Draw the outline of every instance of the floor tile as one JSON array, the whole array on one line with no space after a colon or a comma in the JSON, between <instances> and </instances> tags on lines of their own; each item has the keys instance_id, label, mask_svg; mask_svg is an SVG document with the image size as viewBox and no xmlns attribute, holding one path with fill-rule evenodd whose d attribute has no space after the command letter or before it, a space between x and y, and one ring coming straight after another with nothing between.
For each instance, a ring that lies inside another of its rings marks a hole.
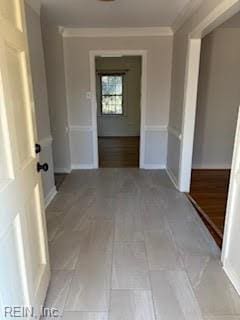
<instances>
[{"instance_id":1,"label":"floor tile","mask_svg":"<svg viewBox=\"0 0 240 320\"><path fill-rule=\"evenodd\" d=\"M53 271L51 277L50 285L48 290L47 295L44 306L47 308L55 308L62 315L63 311L66 300L70 287L73 274L71 271Z\"/></svg>"},{"instance_id":2,"label":"floor tile","mask_svg":"<svg viewBox=\"0 0 240 320\"><path fill-rule=\"evenodd\" d=\"M81 231L79 247L80 248L78 261L78 265L89 263L90 261L93 262L100 255L111 261L113 245L113 222L110 220L102 220L96 219L98 220L90 220L86 221L85 226Z\"/></svg>"},{"instance_id":3,"label":"floor tile","mask_svg":"<svg viewBox=\"0 0 240 320\"><path fill-rule=\"evenodd\" d=\"M222 268L219 260L216 260L209 257L187 256L184 260L185 265L194 289L197 298L201 307L203 313L207 315L240 315L240 298L230 282Z\"/></svg>"},{"instance_id":4,"label":"floor tile","mask_svg":"<svg viewBox=\"0 0 240 320\"><path fill-rule=\"evenodd\" d=\"M148 269L145 247L144 242L116 242L114 245L113 261L112 282L112 289L149 289L150 287Z\"/></svg>"},{"instance_id":5,"label":"floor tile","mask_svg":"<svg viewBox=\"0 0 240 320\"><path fill-rule=\"evenodd\" d=\"M92 219L96 218L109 219L114 219L115 210L117 210L116 201L116 199L108 197L103 197L97 196L92 203L88 208L86 211L86 215L90 218Z\"/></svg>"},{"instance_id":6,"label":"floor tile","mask_svg":"<svg viewBox=\"0 0 240 320\"><path fill-rule=\"evenodd\" d=\"M200 308L195 297L189 281L185 272L183 271L152 271L151 274L151 279L153 294L154 303L156 312L157 320L203 320L201 313Z\"/></svg>"},{"instance_id":7,"label":"floor tile","mask_svg":"<svg viewBox=\"0 0 240 320\"><path fill-rule=\"evenodd\" d=\"M48 237L48 241L53 241L56 236L61 228L64 218L64 213L59 211L54 211L56 212L48 212L46 215L47 227Z\"/></svg>"},{"instance_id":8,"label":"floor tile","mask_svg":"<svg viewBox=\"0 0 240 320\"><path fill-rule=\"evenodd\" d=\"M175 245L171 235L166 226L159 230L145 232L146 247L149 266L150 270L157 270L166 269L168 270L181 269L182 265L180 255Z\"/></svg>"},{"instance_id":9,"label":"floor tile","mask_svg":"<svg viewBox=\"0 0 240 320\"><path fill-rule=\"evenodd\" d=\"M202 227L201 223L193 217L183 221L179 220L178 222L173 221L169 221L169 225L176 243L182 254L205 255L219 256L219 249L215 243L206 229Z\"/></svg>"},{"instance_id":10,"label":"floor tile","mask_svg":"<svg viewBox=\"0 0 240 320\"><path fill-rule=\"evenodd\" d=\"M61 211L66 213L72 206L77 199L77 194L73 192L74 193L67 193L59 191L53 200L50 204L47 209L47 212L52 211Z\"/></svg>"},{"instance_id":11,"label":"floor tile","mask_svg":"<svg viewBox=\"0 0 240 320\"><path fill-rule=\"evenodd\" d=\"M51 265L53 275L46 303L65 311L63 320L109 320L110 294L112 288L110 320L203 320L201 313L204 313L204 320L240 320L239 298L219 265L220 252L195 211L184 195L178 192L172 185L164 171L147 171L128 168L130 169L104 169L84 171L75 171L67 176L58 194L47 209L47 216ZM157 319L154 318L152 295L153 295ZM151 284L149 277L151 272Z\"/></svg>"},{"instance_id":12,"label":"floor tile","mask_svg":"<svg viewBox=\"0 0 240 320\"><path fill-rule=\"evenodd\" d=\"M62 319L63 320L108 320L108 313L96 312L64 312Z\"/></svg>"},{"instance_id":13,"label":"floor tile","mask_svg":"<svg viewBox=\"0 0 240 320\"><path fill-rule=\"evenodd\" d=\"M155 204L149 201L149 199L144 201L143 200L142 209L142 220L143 230L146 231L160 230L160 229L164 228L164 214L160 205Z\"/></svg>"},{"instance_id":14,"label":"floor tile","mask_svg":"<svg viewBox=\"0 0 240 320\"><path fill-rule=\"evenodd\" d=\"M117 203L118 209L115 215L115 241L144 241L143 229L142 225L141 216L141 209L139 203L139 197L120 197Z\"/></svg>"},{"instance_id":15,"label":"floor tile","mask_svg":"<svg viewBox=\"0 0 240 320\"><path fill-rule=\"evenodd\" d=\"M77 311L100 312L107 312L109 308L110 287L111 271L111 265L100 262L103 262L99 260L94 264L84 264L80 266L78 270L74 274L67 301L65 307L65 311Z\"/></svg>"},{"instance_id":16,"label":"floor tile","mask_svg":"<svg viewBox=\"0 0 240 320\"><path fill-rule=\"evenodd\" d=\"M111 303L109 320L155 320L151 291L131 290L113 290L111 293Z\"/></svg>"},{"instance_id":17,"label":"floor tile","mask_svg":"<svg viewBox=\"0 0 240 320\"><path fill-rule=\"evenodd\" d=\"M50 257L51 268L54 270L73 270L76 266L78 259L80 250L79 246L80 238L80 232L71 232L71 233L67 231L61 230L55 238L49 245Z\"/></svg>"},{"instance_id":18,"label":"floor tile","mask_svg":"<svg viewBox=\"0 0 240 320\"><path fill-rule=\"evenodd\" d=\"M235 316L223 315L221 316L207 316L203 319L206 320L240 320L240 316Z\"/></svg>"}]
</instances>

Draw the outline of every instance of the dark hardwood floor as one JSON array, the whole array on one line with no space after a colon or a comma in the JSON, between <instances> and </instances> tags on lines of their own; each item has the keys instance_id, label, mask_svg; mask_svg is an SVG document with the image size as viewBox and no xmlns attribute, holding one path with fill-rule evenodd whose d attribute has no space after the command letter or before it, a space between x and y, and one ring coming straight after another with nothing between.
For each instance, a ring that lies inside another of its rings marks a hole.
<instances>
[{"instance_id":1,"label":"dark hardwood floor","mask_svg":"<svg viewBox=\"0 0 240 320\"><path fill-rule=\"evenodd\" d=\"M225 216L227 200L229 184L230 176L230 170L192 170L191 190L188 196L196 208L220 247L221 248L224 229Z\"/></svg>"},{"instance_id":2,"label":"dark hardwood floor","mask_svg":"<svg viewBox=\"0 0 240 320\"><path fill-rule=\"evenodd\" d=\"M98 137L99 151L99 167L112 168L135 167L139 167L139 153L140 137Z\"/></svg>"}]
</instances>

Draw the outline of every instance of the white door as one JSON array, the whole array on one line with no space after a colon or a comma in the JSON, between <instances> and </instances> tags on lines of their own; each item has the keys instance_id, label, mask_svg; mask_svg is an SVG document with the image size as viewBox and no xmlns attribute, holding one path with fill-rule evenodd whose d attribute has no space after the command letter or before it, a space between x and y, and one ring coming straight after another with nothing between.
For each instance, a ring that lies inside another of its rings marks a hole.
<instances>
[{"instance_id":1,"label":"white door","mask_svg":"<svg viewBox=\"0 0 240 320\"><path fill-rule=\"evenodd\" d=\"M24 310L19 311L18 307L27 306L40 307L44 301L50 277L48 252L41 180L40 175L36 170L37 158L35 151L35 142L37 141L31 78L30 74L25 22L24 4L22 0L0 0L0 308L0 317L7 319L13 318L13 312L20 317ZM11 308L16 307L10 315ZM6 317L5 312L9 313Z\"/></svg>"},{"instance_id":2,"label":"white door","mask_svg":"<svg viewBox=\"0 0 240 320\"><path fill-rule=\"evenodd\" d=\"M228 201L224 237L222 257L223 266L225 271L240 295L240 109L239 111L238 122L237 127L234 150L232 168Z\"/></svg>"}]
</instances>

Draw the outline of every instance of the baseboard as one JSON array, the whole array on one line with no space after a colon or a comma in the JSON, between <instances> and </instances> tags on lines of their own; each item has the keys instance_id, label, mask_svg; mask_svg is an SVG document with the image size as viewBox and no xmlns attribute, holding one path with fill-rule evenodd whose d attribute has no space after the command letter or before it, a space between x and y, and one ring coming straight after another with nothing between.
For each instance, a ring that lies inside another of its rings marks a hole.
<instances>
[{"instance_id":1,"label":"baseboard","mask_svg":"<svg viewBox=\"0 0 240 320\"><path fill-rule=\"evenodd\" d=\"M72 164L71 169L74 170L90 170L95 169L97 168L93 165L95 164Z\"/></svg>"},{"instance_id":2,"label":"baseboard","mask_svg":"<svg viewBox=\"0 0 240 320\"><path fill-rule=\"evenodd\" d=\"M45 198L45 208L47 208L53 199L56 195L57 193L56 186L54 186L50 191L46 197Z\"/></svg>"},{"instance_id":3,"label":"baseboard","mask_svg":"<svg viewBox=\"0 0 240 320\"><path fill-rule=\"evenodd\" d=\"M71 173L71 169L67 168L54 168L54 173L67 173L67 174Z\"/></svg>"},{"instance_id":4,"label":"baseboard","mask_svg":"<svg viewBox=\"0 0 240 320\"><path fill-rule=\"evenodd\" d=\"M166 166L165 165L157 164L143 164L142 167L142 169L149 170L165 170L166 168Z\"/></svg>"},{"instance_id":5,"label":"baseboard","mask_svg":"<svg viewBox=\"0 0 240 320\"><path fill-rule=\"evenodd\" d=\"M216 165L208 164L210 165L205 164L203 165L194 165L193 164L192 169L199 170L230 170L231 168L231 166L227 165Z\"/></svg>"},{"instance_id":6,"label":"baseboard","mask_svg":"<svg viewBox=\"0 0 240 320\"><path fill-rule=\"evenodd\" d=\"M170 168L166 168L166 171L170 179L177 190L179 190L179 188L178 184L177 179Z\"/></svg>"},{"instance_id":7,"label":"baseboard","mask_svg":"<svg viewBox=\"0 0 240 320\"><path fill-rule=\"evenodd\" d=\"M232 283L234 287L240 296L240 279L239 275L235 272L230 264L225 260L225 262L223 266L223 269Z\"/></svg>"}]
</instances>

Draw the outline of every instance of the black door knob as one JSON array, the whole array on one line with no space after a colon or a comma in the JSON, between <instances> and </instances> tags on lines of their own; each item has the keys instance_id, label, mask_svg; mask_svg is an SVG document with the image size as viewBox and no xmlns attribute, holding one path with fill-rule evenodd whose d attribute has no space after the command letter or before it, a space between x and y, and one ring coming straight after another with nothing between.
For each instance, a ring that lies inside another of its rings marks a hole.
<instances>
[{"instance_id":1,"label":"black door knob","mask_svg":"<svg viewBox=\"0 0 240 320\"><path fill-rule=\"evenodd\" d=\"M49 168L48 164L47 163L41 164L38 162L37 165L37 172L40 172L42 170L45 172L47 172Z\"/></svg>"},{"instance_id":2,"label":"black door knob","mask_svg":"<svg viewBox=\"0 0 240 320\"><path fill-rule=\"evenodd\" d=\"M41 145L39 144L35 144L35 153L37 154L41 152Z\"/></svg>"}]
</instances>

